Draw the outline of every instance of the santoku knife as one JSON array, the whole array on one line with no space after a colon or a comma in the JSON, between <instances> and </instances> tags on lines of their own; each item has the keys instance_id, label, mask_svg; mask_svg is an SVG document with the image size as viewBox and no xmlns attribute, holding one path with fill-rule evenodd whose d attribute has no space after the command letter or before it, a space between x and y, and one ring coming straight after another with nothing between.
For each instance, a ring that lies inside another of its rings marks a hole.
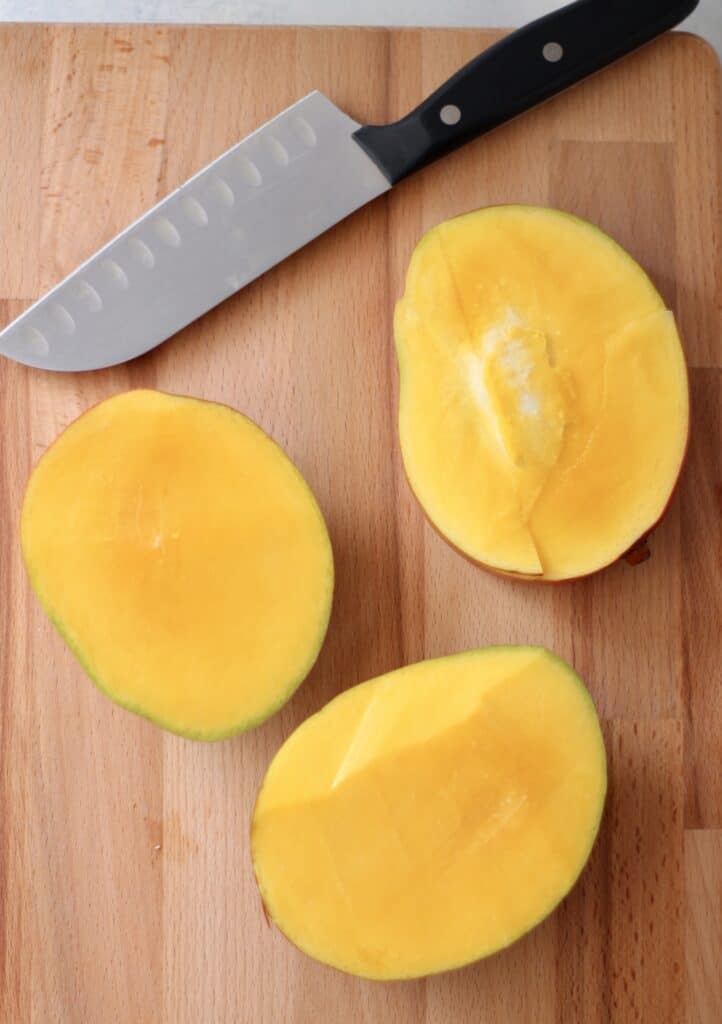
<instances>
[{"instance_id":1,"label":"santoku knife","mask_svg":"<svg viewBox=\"0 0 722 1024\"><path fill-rule=\"evenodd\" d=\"M360 126L318 91L309 94L214 161L107 244L0 333L0 352L30 366L54 370L88 370L120 363L147 352L367 202L380 196L407 175L568 87L679 23L696 8L698 0L578 0L503 38L465 66L408 115L392 125Z\"/></svg>"}]
</instances>

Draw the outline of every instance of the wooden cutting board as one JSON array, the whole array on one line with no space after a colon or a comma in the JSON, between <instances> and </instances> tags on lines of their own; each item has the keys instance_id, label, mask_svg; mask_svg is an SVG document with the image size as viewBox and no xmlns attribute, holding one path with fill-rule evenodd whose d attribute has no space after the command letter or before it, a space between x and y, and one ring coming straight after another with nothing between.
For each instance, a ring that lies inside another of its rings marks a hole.
<instances>
[{"instance_id":1,"label":"wooden cutting board","mask_svg":"<svg viewBox=\"0 0 722 1024\"><path fill-rule=\"evenodd\" d=\"M722 932L721 430L719 73L713 51L693 36L668 36L587 83L441 162L358 214L157 350L128 366L87 375L52 376L0 360L0 1013L3 1024L347 1024L533 1024L629 1022L710 1024L720 1019ZM601 835L582 881L549 920L510 950L470 968L417 983L375 984L346 977L305 958L264 921L249 861L248 826L254 795L269 759L295 726L345 687L408 662L485 643L545 643L573 663L589 684L606 727L612 786ZM678 316L691 368L695 430L681 486L644 565L615 567L588 581L548 588L495 579L463 561L428 528L404 481L396 437L396 370L390 320L411 249L423 231L441 219L487 203L547 203L582 214L608 230L645 265ZM64 426L98 399L139 384L229 402L254 418L283 445L311 483L328 519L338 568L332 625L318 665L289 705L256 732L212 746L183 741L115 707L95 690L38 608L21 567L16 523L29 467ZM222 150L315 86L361 120L394 119L499 34L489 31L5 26L0 29L0 320L3 324L137 215Z\"/></svg>"}]
</instances>

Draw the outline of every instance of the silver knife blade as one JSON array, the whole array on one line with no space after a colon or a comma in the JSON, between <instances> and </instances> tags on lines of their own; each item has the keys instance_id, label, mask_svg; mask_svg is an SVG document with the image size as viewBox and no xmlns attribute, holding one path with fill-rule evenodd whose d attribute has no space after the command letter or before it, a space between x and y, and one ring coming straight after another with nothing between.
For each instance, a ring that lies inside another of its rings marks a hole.
<instances>
[{"instance_id":1,"label":"silver knife blade","mask_svg":"<svg viewBox=\"0 0 722 1024\"><path fill-rule=\"evenodd\" d=\"M317 90L300 100L219 157L137 220L0 332L0 353L32 367L62 371L92 370L120 363L147 352L369 201L392 187L375 163L351 137L359 125Z\"/></svg>"}]
</instances>

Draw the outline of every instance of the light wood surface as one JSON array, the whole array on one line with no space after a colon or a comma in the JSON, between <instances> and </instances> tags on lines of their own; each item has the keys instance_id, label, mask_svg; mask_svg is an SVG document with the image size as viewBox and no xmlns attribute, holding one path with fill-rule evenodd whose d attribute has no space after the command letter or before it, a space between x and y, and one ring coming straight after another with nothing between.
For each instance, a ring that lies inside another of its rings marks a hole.
<instances>
[{"instance_id":1,"label":"light wood surface","mask_svg":"<svg viewBox=\"0 0 722 1024\"><path fill-rule=\"evenodd\" d=\"M473 1024L532 1024L628 1022L714 1024L722 1018L722 682L721 657L722 345L720 339L720 82L713 52L693 37L666 37L587 83L441 162L347 221L146 358L99 374L58 376L0 362L0 1019L3 1024ZM248 824L256 789L271 755L296 725L342 689L406 662L482 644L519 641L546 643L573 663L588 683L605 722L612 786L599 840L582 881L552 917L510 950L468 969L424 981L382 985L347 978L304 957L265 923L249 862ZM652 559L635 569L621 564L586 582L547 588L500 580L466 564L426 526L403 478L396 436L396 370L390 320L411 249L422 232L440 219L500 201L554 204L597 221L643 262L678 316L691 368L694 425L688 462L670 512L652 540ZM314 671L288 706L258 731L217 745L201 746L166 734L112 705L90 684L30 594L18 551L18 513L30 465L68 422L101 397L140 384L225 401L252 416L283 445L311 483L329 522L337 565L337 590L329 637ZM361 120L388 120L402 113L496 36L492 32L3 26L0 37L0 324L8 320L146 207L244 134L315 86Z\"/></svg>"}]
</instances>

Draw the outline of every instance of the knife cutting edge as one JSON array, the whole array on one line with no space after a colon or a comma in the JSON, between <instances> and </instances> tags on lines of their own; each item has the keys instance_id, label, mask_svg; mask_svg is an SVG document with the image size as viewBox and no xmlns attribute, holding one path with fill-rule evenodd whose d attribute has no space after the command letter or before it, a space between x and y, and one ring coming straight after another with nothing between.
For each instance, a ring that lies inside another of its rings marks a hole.
<instances>
[{"instance_id":1,"label":"knife cutting edge","mask_svg":"<svg viewBox=\"0 0 722 1024\"><path fill-rule=\"evenodd\" d=\"M556 94L678 24L697 7L696 0L578 0L504 37L462 68L406 117L389 125L359 125L319 92L312 92L227 151L134 222L0 332L0 353L33 367L62 371L90 370L121 363L150 350L319 235L415 171Z\"/></svg>"}]
</instances>

